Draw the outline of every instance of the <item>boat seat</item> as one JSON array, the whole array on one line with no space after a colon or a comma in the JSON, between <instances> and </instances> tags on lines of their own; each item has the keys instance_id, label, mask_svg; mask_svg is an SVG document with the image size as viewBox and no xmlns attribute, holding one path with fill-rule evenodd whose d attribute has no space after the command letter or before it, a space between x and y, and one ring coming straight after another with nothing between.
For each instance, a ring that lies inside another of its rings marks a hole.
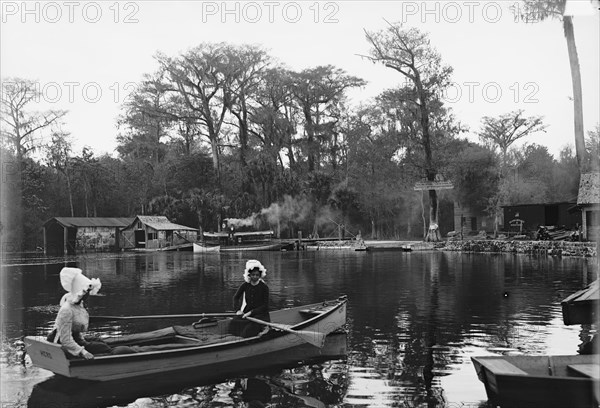
<instances>
[{"instance_id":1,"label":"boat seat","mask_svg":"<svg viewBox=\"0 0 600 408\"><path fill-rule=\"evenodd\" d=\"M491 371L496 374L509 374L528 375L528 373L515 366L511 363L503 359L486 359L484 365Z\"/></svg>"},{"instance_id":2,"label":"boat seat","mask_svg":"<svg viewBox=\"0 0 600 408\"><path fill-rule=\"evenodd\" d=\"M568 369L569 369L579 374L596 379L600 379L600 365L591 363L586 364L575 364L567 365Z\"/></svg>"},{"instance_id":3,"label":"boat seat","mask_svg":"<svg viewBox=\"0 0 600 408\"><path fill-rule=\"evenodd\" d=\"M315 316L323 314L325 311L321 309L317 308L313 308L311 309L303 309L299 311L301 313L299 314L310 316Z\"/></svg>"}]
</instances>

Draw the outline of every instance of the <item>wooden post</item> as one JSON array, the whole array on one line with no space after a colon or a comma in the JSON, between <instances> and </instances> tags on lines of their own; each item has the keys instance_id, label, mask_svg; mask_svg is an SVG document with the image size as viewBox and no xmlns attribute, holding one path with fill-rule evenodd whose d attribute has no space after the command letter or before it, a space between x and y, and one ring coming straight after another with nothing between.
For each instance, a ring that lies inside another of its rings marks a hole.
<instances>
[{"instance_id":1,"label":"wooden post","mask_svg":"<svg viewBox=\"0 0 600 408\"><path fill-rule=\"evenodd\" d=\"M63 253L64 255L68 255L67 247L68 239L68 230L66 226L63 226Z\"/></svg>"}]
</instances>

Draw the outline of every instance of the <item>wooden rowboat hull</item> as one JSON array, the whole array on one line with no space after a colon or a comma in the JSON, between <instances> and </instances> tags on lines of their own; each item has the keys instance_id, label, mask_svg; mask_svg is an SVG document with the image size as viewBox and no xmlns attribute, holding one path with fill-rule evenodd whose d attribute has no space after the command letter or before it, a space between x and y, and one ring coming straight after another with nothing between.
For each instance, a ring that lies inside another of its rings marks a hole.
<instances>
[{"instance_id":1,"label":"wooden rowboat hull","mask_svg":"<svg viewBox=\"0 0 600 408\"><path fill-rule=\"evenodd\" d=\"M339 246L329 245L307 245L305 249L308 251L363 251L367 251L367 247L363 246L359 246L343 245Z\"/></svg>"},{"instance_id":2,"label":"wooden rowboat hull","mask_svg":"<svg viewBox=\"0 0 600 408\"><path fill-rule=\"evenodd\" d=\"M34 365L66 377L89 380L104 381L159 374L201 367L208 369L214 369L222 364L229 364L246 359L281 351L304 344L303 339L294 334L271 329L266 335L247 338L236 338L210 344L206 344L198 340L183 336L174 336L173 340L182 343L177 348L118 355L98 355L93 360L75 359L68 359L59 345L51 343L40 337L27 336L25 340L27 351ZM295 330L321 333L326 335L342 328L346 321L346 297L337 300L270 312L272 322L289 325ZM231 319L225 319L218 324L227 325Z\"/></svg>"},{"instance_id":3,"label":"wooden rowboat hull","mask_svg":"<svg viewBox=\"0 0 600 408\"><path fill-rule=\"evenodd\" d=\"M564 325L583 324L593 324L598 322L598 312L600 309L600 285L597 279L585 288L570 295L561 302Z\"/></svg>"},{"instance_id":4,"label":"wooden rowboat hull","mask_svg":"<svg viewBox=\"0 0 600 408\"><path fill-rule=\"evenodd\" d=\"M599 402L598 376L600 372L600 365L598 365L598 355L574 355L570 356L497 356L471 357L479 379L484 383L489 400L503 407L597 407Z\"/></svg>"},{"instance_id":5,"label":"wooden rowboat hull","mask_svg":"<svg viewBox=\"0 0 600 408\"><path fill-rule=\"evenodd\" d=\"M282 369L292 368L307 364L320 364L326 361L345 358L347 351L347 333L333 333L327 336L323 349L319 349L306 343L283 351L259 356L230 364L221 364L217 367L202 367L157 375L112 381L94 382L74 380L60 376L53 376L41 383L35 385L28 401L28 406L33 407L51 406L60 407L76 407L123 406L133 403L138 399L164 395L180 394L183 389L218 383L237 377L252 377L258 374L275 373Z\"/></svg>"},{"instance_id":6,"label":"wooden rowboat hull","mask_svg":"<svg viewBox=\"0 0 600 408\"><path fill-rule=\"evenodd\" d=\"M193 246L193 252L196 253L216 253L220 252L220 246L207 246L194 243Z\"/></svg>"},{"instance_id":7,"label":"wooden rowboat hull","mask_svg":"<svg viewBox=\"0 0 600 408\"><path fill-rule=\"evenodd\" d=\"M220 252L229 252L252 251L278 251L282 249L286 244L281 243L277 242L278 243L259 244L255 244L226 246L220 246Z\"/></svg>"}]
</instances>

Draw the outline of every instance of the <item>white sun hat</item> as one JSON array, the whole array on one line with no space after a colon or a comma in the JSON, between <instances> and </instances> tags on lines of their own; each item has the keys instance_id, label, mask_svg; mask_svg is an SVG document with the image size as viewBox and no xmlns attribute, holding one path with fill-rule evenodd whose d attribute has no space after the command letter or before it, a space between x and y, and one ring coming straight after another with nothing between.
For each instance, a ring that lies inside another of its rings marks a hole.
<instances>
[{"instance_id":1,"label":"white sun hat","mask_svg":"<svg viewBox=\"0 0 600 408\"><path fill-rule=\"evenodd\" d=\"M62 287L69 293L65 294L61 300L60 305L69 300L72 303L77 303L87 292L91 295L97 295L101 287L101 281L97 278L90 279L83 275L82 270L78 268L64 267L60 273L60 279Z\"/></svg>"},{"instance_id":2,"label":"white sun hat","mask_svg":"<svg viewBox=\"0 0 600 408\"><path fill-rule=\"evenodd\" d=\"M260 278L263 279L266 275L266 269L259 260L248 260L246 263L245 269L243 277L245 282L249 283L250 279L249 274L252 269L257 268L261 271L261 275Z\"/></svg>"}]
</instances>

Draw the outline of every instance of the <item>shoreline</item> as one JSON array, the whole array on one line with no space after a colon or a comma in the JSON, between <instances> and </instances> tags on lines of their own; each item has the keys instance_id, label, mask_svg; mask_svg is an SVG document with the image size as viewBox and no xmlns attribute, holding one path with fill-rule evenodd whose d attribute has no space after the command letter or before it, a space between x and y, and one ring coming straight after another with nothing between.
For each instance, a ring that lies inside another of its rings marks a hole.
<instances>
[{"instance_id":1,"label":"shoreline","mask_svg":"<svg viewBox=\"0 0 600 408\"><path fill-rule=\"evenodd\" d=\"M509 253L535 255L579 257L586 258L590 258L597 257L597 244L592 242L548 241L524 240L451 240L436 242L410 241L376 240L365 240L365 244L369 250L375 251L382 250L406 250L413 251L434 250L455 252L476 253Z\"/></svg>"}]
</instances>

